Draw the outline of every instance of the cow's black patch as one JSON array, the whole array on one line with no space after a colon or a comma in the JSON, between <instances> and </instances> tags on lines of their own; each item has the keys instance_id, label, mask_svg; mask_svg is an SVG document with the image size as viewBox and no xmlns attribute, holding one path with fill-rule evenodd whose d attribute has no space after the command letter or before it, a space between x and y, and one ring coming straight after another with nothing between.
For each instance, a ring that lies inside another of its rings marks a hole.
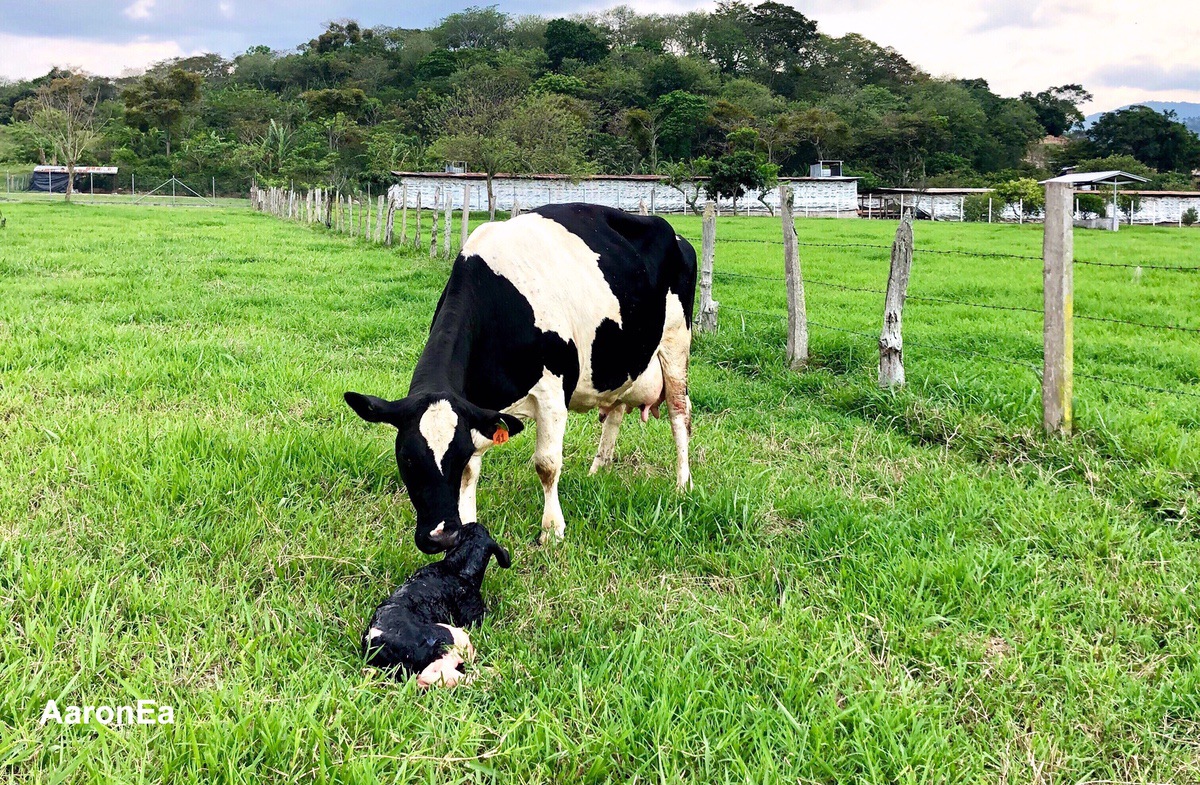
<instances>
[{"instance_id":1,"label":"cow's black patch","mask_svg":"<svg viewBox=\"0 0 1200 785\"><path fill-rule=\"evenodd\" d=\"M556 222L578 237L599 256L598 264L602 274L620 305L622 325L606 320L598 328L591 352L593 385L600 392L616 390L646 369L662 337L667 293L672 292L680 298L688 324L692 319L696 278L696 257L689 243L678 238L669 223L656 216L640 216L613 209L584 204L561 204L542 207L532 211Z\"/></svg>"}]
</instances>

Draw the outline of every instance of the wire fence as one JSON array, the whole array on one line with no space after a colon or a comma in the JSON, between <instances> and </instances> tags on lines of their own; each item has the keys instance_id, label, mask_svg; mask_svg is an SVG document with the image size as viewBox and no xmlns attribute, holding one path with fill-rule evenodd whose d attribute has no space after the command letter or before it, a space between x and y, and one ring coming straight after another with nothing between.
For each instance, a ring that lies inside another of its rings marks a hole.
<instances>
[{"instance_id":1,"label":"wire fence","mask_svg":"<svg viewBox=\"0 0 1200 785\"><path fill-rule=\"evenodd\" d=\"M1039 364L1001 355L910 338L905 336L903 348L974 358L1029 370L1040 378L1044 368ZM1046 316L1043 308L1003 303L980 302L924 293L906 293L904 300L936 305ZM1084 312L1072 314L1075 320L1116 325L1139 329L1188 334L1200 334L1200 326L1162 323L1139 319L1106 316ZM1075 371L1074 376L1081 379L1185 399L1200 399L1200 392L1185 389L1156 386L1100 374ZM1043 262L1043 257L1030 254L999 252L983 252L952 249L912 248L913 255ZM1200 267L1156 262L1114 262L1074 259L1073 263L1080 266L1169 272L1186 274L1200 272ZM803 285L851 293L887 297L885 289L828 280L804 275ZM893 246L859 242L817 242L796 240L796 247L848 251L893 252ZM768 275L713 268L711 272L714 280L765 282L784 287L787 279L781 275ZM786 313L771 312L729 305L722 301L719 310L740 316L744 325L746 316L786 323L789 317ZM868 339L876 343L881 339L879 334L826 323L808 317L805 322L810 327ZM784 249L784 241L766 238L720 237L716 243L753 244ZM696 246L702 245L703 238L683 237ZM887 262L887 256L877 260Z\"/></svg>"},{"instance_id":2,"label":"wire fence","mask_svg":"<svg viewBox=\"0 0 1200 785\"><path fill-rule=\"evenodd\" d=\"M397 200L391 195L342 194L318 189L304 193L278 188L254 190L251 201L256 209L302 223L322 224L331 230L380 244L427 248L430 256L451 257L466 240L468 215L452 208L448 192L434 194L432 205L407 207L407 200ZM957 345L904 336L902 346L914 354L929 353L976 359L1029 371L1042 380L1045 367L1040 363ZM989 302L917 290L906 293L901 300L936 307L949 307L1018 314L1046 318L1045 308L1007 302ZM1160 331L1177 334L1199 334L1200 326L1103 315L1086 311L1070 315L1074 320L1114 325L1136 330ZM912 256L1042 263L1044 257L1026 253L919 247L911 247ZM796 248L822 249L854 253L868 261L890 262L896 246L867 242L828 242L799 239L795 237ZM1076 378L1184 399L1200 400L1200 391L1160 386L1094 373L1074 372ZM1200 271L1200 267L1156 262L1129 262L1074 259L1074 264L1086 267L1115 268L1187 274ZM711 267L710 281L764 283L783 290L788 282L784 276ZM804 286L882 298L888 297L888 290L824 277L801 277ZM738 316L745 326L747 317L788 324L788 313L766 311L721 302L720 312ZM877 348L885 342L880 334L808 318L805 323L811 328L867 339ZM781 239L721 236L714 242L761 246L786 252L787 244ZM705 238L680 236L700 248ZM920 325L920 318L909 317L905 322ZM701 274L702 301L705 283Z\"/></svg>"}]
</instances>

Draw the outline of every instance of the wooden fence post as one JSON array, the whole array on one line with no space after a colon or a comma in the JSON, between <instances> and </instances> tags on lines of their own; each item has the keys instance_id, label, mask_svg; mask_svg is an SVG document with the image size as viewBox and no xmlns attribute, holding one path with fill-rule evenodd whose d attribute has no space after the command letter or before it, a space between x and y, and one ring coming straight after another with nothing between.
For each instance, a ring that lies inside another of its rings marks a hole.
<instances>
[{"instance_id":1,"label":"wooden fence post","mask_svg":"<svg viewBox=\"0 0 1200 785\"><path fill-rule=\"evenodd\" d=\"M393 199L391 190L389 188L387 196L386 220L383 241L385 245L390 247L393 243L394 220L396 208L395 200Z\"/></svg>"},{"instance_id":2,"label":"wooden fence post","mask_svg":"<svg viewBox=\"0 0 1200 785\"><path fill-rule=\"evenodd\" d=\"M404 246L407 242L407 219L408 215L407 196L407 184L402 184L401 189L401 226L400 245Z\"/></svg>"},{"instance_id":3,"label":"wooden fence post","mask_svg":"<svg viewBox=\"0 0 1200 785\"><path fill-rule=\"evenodd\" d=\"M1072 400L1073 392L1073 226L1071 218L1072 186L1068 183L1050 181L1046 185L1043 256L1044 266L1044 369L1042 382L1043 420L1046 432L1070 434L1073 426Z\"/></svg>"},{"instance_id":4,"label":"wooden fence post","mask_svg":"<svg viewBox=\"0 0 1200 785\"><path fill-rule=\"evenodd\" d=\"M435 192L432 204L432 220L429 255L431 259L436 256L438 227L440 189Z\"/></svg>"},{"instance_id":5,"label":"wooden fence post","mask_svg":"<svg viewBox=\"0 0 1200 785\"><path fill-rule=\"evenodd\" d=\"M793 217L794 191L786 185L780 185L780 200L784 255L784 262L788 304L787 359L791 370L799 370L806 366L809 358L808 345L808 333L804 287L797 245L797 237Z\"/></svg>"},{"instance_id":6,"label":"wooden fence post","mask_svg":"<svg viewBox=\"0 0 1200 785\"><path fill-rule=\"evenodd\" d=\"M375 223L376 227L374 238L374 242L378 243L382 243L384 227L383 226L384 219L385 201L384 195L377 195L377 202L376 219Z\"/></svg>"},{"instance_id":7,"label":"wooden fence post","mask_svg":"<svg viewBox=\"0 0 1200 785\"><path fill-rule=\"evenodd\" d=\"M644 198L639 201L639 208L638 206L639 215L645 216L649 214L647 208Z\"/></svg>"},{"instance_id":8,"label":"wooden fence post","mask_svg":"<svg viewBox=\"0 0 1200 785\"><path fill-rule=\"evenodd\" d=\"M708 201L704 209L702 223L702 246L700 278L699 332L715 332L718 327L718 317L719 303L712 299L714 258L715 254L715 207L713 201Z\"/></svg>"},{"instance_id":9,"label":"wooden fence post","mask_svg":"<svg viewBox=\"0 0 1200 785\"><path fill-rule=\"evenodd\" d=\"M419 248L421 244L421 192L418 188L415 199L415 212L414 225L415 239L414 243L415 247Z\"/></svg>"},{"instance_id":10,"label":"wooden fence post","mask_svg":"<svg viewBox=\"0 0 1200 785\"><path fill-rule=\"evenodd\" d=\"M464 184L462 191L462 207L460 233L460 249L465 248L469 235L470 199L470 188L469 184Z\"/></svg>"},{"instance_id":11,"label":"wooden fence post","mask_svg":"<svg viewBox=\"0 0 1200 785\"><path fill-rule=\"evenodd\" d=\"M891 253L891 264L886 294L883 326L879 342L880 357L879 362L879 383L881 387L901 386L906 382L903 363L902 315L912 263L914 244L911 214L906 213L902 217L896 233Z\"/></svg>"},{"instance_id":12,"label":"wooden fence post","mask_svg":"<svg viewBox=\"0 0 1200 785\"><path fill-rule=\"evenodd\" d=\"M510 219L518 217L521 215L522 211L521 204L517 201L515 199L510 210Z\"/></svg>"},{"instance_id":13,"label":"wooden fence post","mask_svg":"<svg viewBox=\"0 0 1200 785\"><path fill-rule=\"evenodd\" d=\"M451 258L451 254L452 210L452 199L449 186L443 192L444 201L443 224L443 254L447 259Z\"/></svg>"}]
</instances>

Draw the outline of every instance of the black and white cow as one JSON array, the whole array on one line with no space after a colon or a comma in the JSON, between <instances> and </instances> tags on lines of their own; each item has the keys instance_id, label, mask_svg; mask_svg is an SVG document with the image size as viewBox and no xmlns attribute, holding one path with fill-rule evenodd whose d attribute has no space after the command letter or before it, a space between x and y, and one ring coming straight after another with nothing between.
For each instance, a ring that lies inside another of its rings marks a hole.
<instances>
[{"instance_id":1,"label":"black and white cow","mask_svg":"<svg viewBox=\"0 0 1200 785\"><path fill-rule=\"evenodd\" d=\"M677 481L680 488L690 485L688 453L691 413L687 378L696 277L695 250L661 218L630 215L620 210L585 204L546 206L505 222L484 224L475 230L455 262L433 319L428 342L414 370L408 396L395 402L347 391L344 399L365 421L389 423L398 429L396 453L399 470L417 516L416 545L427 554L451 548L462 525L476 520L476 490L483 452L520 431L526 418L536 422L535 466L546 495L540 541L563 537L565 524L557 493L568 410L582 412L599 409L605 421L592 472L610 462L623 415L631 409L656 410L665 400L677 453Z\"/></svg>"}]
</instances>

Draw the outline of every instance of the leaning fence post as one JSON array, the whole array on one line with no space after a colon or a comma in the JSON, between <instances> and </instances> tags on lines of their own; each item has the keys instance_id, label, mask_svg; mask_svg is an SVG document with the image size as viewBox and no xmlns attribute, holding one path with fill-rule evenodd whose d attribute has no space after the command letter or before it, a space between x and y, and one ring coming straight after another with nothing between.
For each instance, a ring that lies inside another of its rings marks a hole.
<instances>
[{"instance_id":1,"label":"leaning fence post","mask_svg":"<svg viewBox=\"0 0 1200 785\"><path fill-rule=\"evenodd\" d=\"M699 328L700 332L716 332L718 325L718 315L719 303L713 300L712 295L715 246L715 207L713 201L708 201L704 209L702 223L702 250L700 276L700 295Z\"/></svg>"},{"instance_id":2,"label":"leaning fence post","mask_svg":"<svg viewBox=\"0 0 1200 785\"><path fill-rule=\"evenodd\" d=\"M886 294L883 326L879 342L880 357L879 362L879 383L881 387L901 386L906 382L903 364L902 315L910 275L914 244L911 214L905 213L896 232L891 254L891 264Z\"/></svg>"},{"instance_id":3,"label":"leaning fence post","mask_svg":"<svg viewBox=\"0 0 1200 785\"><path fill-rule=\"evenodd\" d=\"M395 201L392 195L391 188L387 192L387 200L385 224L383 242L385 245L390 247L393 243L394 220L396 208Z\"/></svg>"},{"instance_id":4,"label":"leaning fence post","mask_svg":"<svg viewBox=\"0 0 1200 785\"><path fill-rule=\"evenodd\" d=\"M401 223L400 246L407 244L407 225L408 209L407 184L402 184L401 189Z\"/></svg>"},{"instance_id":5,"label":"leaning fence post","mask_svg":"<svg viewBox=\"0 0 1200 785\"><path fill-rule=\"evenodd\" d=\"M793 217L794 191L786 185L780 185L780 199L785 271L788 305L787 359L792 370L799 370L806 366L809 358L808 347L808 333L804 287L797 245L797 237Z\"/></svg>"},{"instance_id":6,"label":"leaning fence post","mask_svg":"<svg viewBox=\"0 0 1200 785\"><path fill-rule=\"evenodd\" d=\"M1044 266L1044 369L1042 382L1043 420L1046 431L1070 434L1073 426L1072 400L1073 386L1073 227L1071 219L1072 184L1052 181L1046 184L1043 256Z\"/></svg>"}]
</instances>

